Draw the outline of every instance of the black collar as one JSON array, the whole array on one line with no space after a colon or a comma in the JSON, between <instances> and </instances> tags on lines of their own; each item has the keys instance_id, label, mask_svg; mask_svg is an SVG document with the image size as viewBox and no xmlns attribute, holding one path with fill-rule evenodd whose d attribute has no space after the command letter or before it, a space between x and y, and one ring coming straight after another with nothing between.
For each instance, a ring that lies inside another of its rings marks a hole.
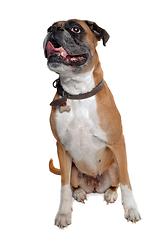
<instances>
[{"instance_id":1,"label":"black collar","mask_svg":"<svg viewBox=\"0 0 160 240\"><path fill-rule=\"evenodd\" d=\"M95 87L89 92L85 93L82 93L74 95L70 94L64 90L61 84L60 83L60 79L58 79L53 82L53 87L57 88L57 92L62 98L57 99L51 102L50 105L56 107L61 105L65 103L66 103L67 99L78 100L86 99L91 97L95 95L99 92L100 92L103 87L104 83L104 82L103 78L102 81Z\"/></svg>"}]
</instances>

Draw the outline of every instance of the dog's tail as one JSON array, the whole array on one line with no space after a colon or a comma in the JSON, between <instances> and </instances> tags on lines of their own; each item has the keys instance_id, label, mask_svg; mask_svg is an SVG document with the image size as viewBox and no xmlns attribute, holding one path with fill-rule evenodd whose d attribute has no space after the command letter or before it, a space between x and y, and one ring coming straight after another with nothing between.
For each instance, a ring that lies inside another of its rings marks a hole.
<instances>
[{"instance_id":1,"label":"dog's tail","mask_svg":"<svg viewBox=\"0 0 160 240\"><path fill-rule=\"evenodd\" d=\"M53 173L57 175L61 175L61 173L60 169L55 168L53 164L53 160L51 159L50 158L49 166L49 170Z\"/></svg>"}]
</instances>

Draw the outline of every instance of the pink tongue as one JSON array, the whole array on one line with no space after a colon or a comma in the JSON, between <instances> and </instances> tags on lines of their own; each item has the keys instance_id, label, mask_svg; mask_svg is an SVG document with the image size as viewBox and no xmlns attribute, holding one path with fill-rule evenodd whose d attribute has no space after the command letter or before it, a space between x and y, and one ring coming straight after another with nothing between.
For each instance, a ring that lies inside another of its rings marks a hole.
<instances>
[{"instance_id":1,"label":"pink tongue","mask_svg":"<svg viewBox=\"0 0 160 240\"><path fill-rule=\"evenodd\" d=\"M64 49L63 47L58 48L54 48L54 47L51 42L48 42L46 48L47 53L47 57L48 57L53 54L56 53L54 54L60 55L65 58L66 58L66 57L68 54Z\"/></svg>"}]
</instances>

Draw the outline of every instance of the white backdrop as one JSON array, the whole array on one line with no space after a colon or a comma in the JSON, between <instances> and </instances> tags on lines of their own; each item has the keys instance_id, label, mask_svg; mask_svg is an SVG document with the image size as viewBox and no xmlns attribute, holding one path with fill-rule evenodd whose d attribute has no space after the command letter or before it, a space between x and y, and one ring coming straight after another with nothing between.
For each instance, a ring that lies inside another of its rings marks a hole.
<instances>
[{"instance_id":1,"label":"white backdrop","mask_svg":"<svg viewBox=\"0 0 160 240\"><path fill-rule=\"evenodd\" d=\"M32 0L24 1L12 0L1 3L0 21L1 31L0 111L0 137L1 141L0 162L0 238L4 240L15 239L40 239L53 239L58 236L58 239L95 239L99 238L106 239L141 239L146 237L156 239L160 237L158 226L160 210L159 197L159 184L160 180L159 167L159 141L160 129L159 125L160 117L159 110L160 96L159 92L160 68L160 27L159 0L142 0L86 1L53 1L44 1ZM60 177L49 173L48 166L50 157L54 158L55 165L59 167L54 138L51 132L49 122L50 108L49 104L55 93L51 83L57 78L56 74L48 70L44 56L42 44L48 27L56 21L74 18L94 21L101 27L106 29L111 36L105 48L100 41L97 47L104 73L104 78L108 84L114 96L118 108L121 114L127 149L129 172L135 198L143 220L134 225L128 223L124 218L123 208L121 204L121 195L119 190L119 198L115 204L107 206L103 200L103 196L94 194L89 196L85 205L73 201L73 210L72 225L63 231L54 226L54 219L59 206L60 194Z\"/></svg>"}]
</instances>

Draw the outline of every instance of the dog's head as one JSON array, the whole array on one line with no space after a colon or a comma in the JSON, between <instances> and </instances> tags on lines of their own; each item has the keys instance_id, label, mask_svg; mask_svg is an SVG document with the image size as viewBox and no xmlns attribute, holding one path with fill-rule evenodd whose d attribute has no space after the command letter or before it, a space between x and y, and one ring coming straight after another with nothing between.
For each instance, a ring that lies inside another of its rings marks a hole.
<instances>
[{"instance_id":1,"label":"dog's head","mask_svg":"<svg viewBox=\"0 0 160 240\"><path fill-rule=\"evenodd\" d=\"M62 72L67 71L78 72L85 71L86 66L91 65L93 61L95 54L95 49L97 45L97 41L103 40L104 47L109 38L109 34L103 29L99 27L96 23L88 21L74 20L70 20L66 21L62 21L54 23L51 27L48 28L48 32L46 37L44 41L44 48L45 56L48 60L48 65L49 69L56 72L60 74Z\"/></svg>"}]
</instances>

